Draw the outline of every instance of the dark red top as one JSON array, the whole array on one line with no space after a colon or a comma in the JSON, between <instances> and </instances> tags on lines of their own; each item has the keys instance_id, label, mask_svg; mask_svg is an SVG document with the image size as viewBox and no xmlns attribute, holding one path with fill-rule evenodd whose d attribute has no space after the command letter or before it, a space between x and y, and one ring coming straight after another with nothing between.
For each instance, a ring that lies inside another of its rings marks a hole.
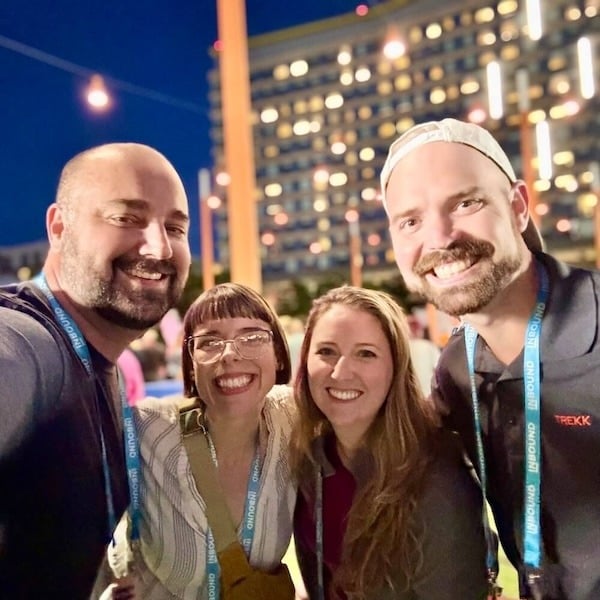
<instances>
[{"instance_id":1,"label":"dark red top","mask_svg":"<svg viewBox=\"0 0 600 600\"><path fill-rule=\"evenodd\" d=\"M331 575L337 568L340 563L347 522L347 516L352 505L356 488L356 483L351 473L342 463L337 452L334 436L328 436L325 442L325 454L336 473L323 478L323 530L324 574L326 597L329 597L328 590ZM316 549L314 498L305 498L303 494L299 494L295 512L294 527L294 533L297 541L314 553ZM340 598L346 598L342 594Z\"/></svg>"}]
</instances>

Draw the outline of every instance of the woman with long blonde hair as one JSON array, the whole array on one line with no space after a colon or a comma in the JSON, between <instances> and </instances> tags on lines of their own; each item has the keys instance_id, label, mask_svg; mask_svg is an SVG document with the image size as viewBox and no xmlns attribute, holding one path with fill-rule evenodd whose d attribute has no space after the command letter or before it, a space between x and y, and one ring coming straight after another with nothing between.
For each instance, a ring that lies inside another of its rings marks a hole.
<instances>
[{"instance_id":1,"label":"woman with long blonde hair","mask_svg":"<svg viewBox=\"0 0 600 600\"><path fill-rule=\"evenodd\" d=\"M451 435L441 431L421 390L410 359L408 324L403 313L391 296L381 292L345 286L330 291L315 301L308 318L294 390L300 418L292 434L291 463L301 485L294 520L294 532L300 566L311 599L477 600L486 597L486 571L481 492L462 460L462 454Z\"/></svg>"}]
</instances>

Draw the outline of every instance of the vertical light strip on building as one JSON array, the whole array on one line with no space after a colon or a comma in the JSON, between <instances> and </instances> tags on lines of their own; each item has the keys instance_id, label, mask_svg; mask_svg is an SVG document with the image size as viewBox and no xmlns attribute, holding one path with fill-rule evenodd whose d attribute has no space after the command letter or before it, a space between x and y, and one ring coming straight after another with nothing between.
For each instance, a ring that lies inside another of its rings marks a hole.
<instances>
[{"instance_id":1,"label":"vertical light strip on building","mask_svg":"<svg viewBox=\"0 0 600 600\"><path fill-rule=\"evenodd\" d=\"M502 81L500 65L497 61L493 61L487 64L486 70L488 94L489 113L491 118L496 119L500 119L504 113L502 89Z\"/></svg>"},{"instance_id":2,"label":"vertical light strip on building","mask_svg":"<svg viewBox=\"0 0 600 600\"><path fill-rule=\"evenodd\" d=\"M550 180L553 172L552 165L552 156L550 138L550 130L548 121L542 120L536 124L535 130L538 160L538 170L540 179Z\"/></svg>"},{"instance_id":3,"label":"vertical light strip on building","mask_svg":"<svg viewBox=\"0 0 600 600\"><path fill-rule=\"evenodd\" d=\"M586 37L581 37L577 43L578 65L579 72L580 88L581 95L585 99L589 99L593 97L595 93L595 86L593 64L592 51L590 39Z\"/></svg>"},{"instance_id":4,"label":"vertical light strip on building","mask_svg":"<svg viewBox=\"0 0 600 600\"><path fill-rule=\"evenodd\" d=\"M529 38L534 41L540 40L542 36L542 31L541 0L527 0L526 3L527 25Z\"/></svg>"}]
</instances>

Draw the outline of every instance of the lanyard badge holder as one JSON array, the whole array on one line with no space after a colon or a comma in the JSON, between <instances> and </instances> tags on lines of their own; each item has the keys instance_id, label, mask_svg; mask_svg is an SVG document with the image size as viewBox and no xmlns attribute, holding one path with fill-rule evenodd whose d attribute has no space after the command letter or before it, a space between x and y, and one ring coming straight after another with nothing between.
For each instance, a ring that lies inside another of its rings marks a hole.
<instances>
[{"instance_id":1,"label":"lanyard badge holder","mask_svg":"<svg viewBox=\"0 0 600 600\"><path fill-rule=\"evenodd\" d=\"M535 309L528 322L524 347L524 359L523 372L526 379L524 404L526 440L524 489L526 489L524 510L523 535L524 562L528 591L520 600L542 600L541 586L542 580L541 558L542 548L540 518L541 496L541 406L540 345L542 321L549 293L549 285L548 276L544 268L538 263L538 273L540 282ZM477 333L470 325L465 324L464 335L471 394L472 405L481 488L485 499L487 494L486 468L477 387L475 379L475 358ZM494 546L484 502L483 517L487 548L488 586L488 598L498 598L502 589L496 585L497 569L497 552Z\"/></svg>"}]
</instances>

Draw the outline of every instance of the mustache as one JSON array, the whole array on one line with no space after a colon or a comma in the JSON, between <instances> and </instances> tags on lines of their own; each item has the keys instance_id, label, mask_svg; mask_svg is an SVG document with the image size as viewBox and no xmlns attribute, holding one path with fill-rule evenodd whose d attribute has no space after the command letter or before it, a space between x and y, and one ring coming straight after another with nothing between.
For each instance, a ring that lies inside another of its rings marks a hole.
<instances>
[{"instance_id":1,"label":"mustache","mask_svg":"<svg viewBox=\"0 0 600 600\"><path fill-rule=\"evenodd\" d=\"M419 276L422 276L429 272L439 265L451 262L470 259L477 260L483 258L489 258L493 256L494 248L490 242L471 238L465 238L454 241L446 248L432 251L420 259L413 268L414 273Z\"/></svg>"},{"instance_id":2,"label":"mustache","mask_svg":"<svg viewBox=\"0 0 600 600\"><path fill-rule=\"evenodd\" d=\"M174 264L171 260L143 259L135 259L119 258L114 261L115 266L121 269L139 270L143 271L160 273L162 275L172 276L177 274L177 270Z\"/></svg>"}]
</instances>

